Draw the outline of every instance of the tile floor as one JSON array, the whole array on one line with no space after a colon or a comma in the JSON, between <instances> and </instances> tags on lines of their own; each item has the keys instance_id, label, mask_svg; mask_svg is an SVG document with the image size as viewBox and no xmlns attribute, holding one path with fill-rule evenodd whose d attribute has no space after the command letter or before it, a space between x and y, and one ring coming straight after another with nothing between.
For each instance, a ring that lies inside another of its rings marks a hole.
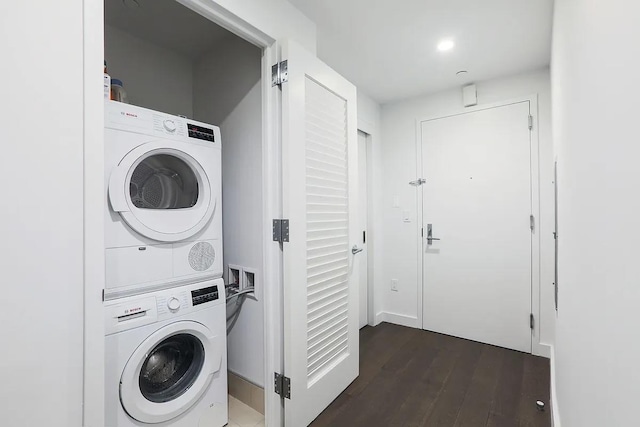
<instances>
[{"instance_id":1,"label":"tile floor","mask_svg":"<svg viewBox=\"0 0 640 427\"><path fill-rule=\"evenodd\" d=\"M229 396L229 420L228 427L264 427L265 425L264 416L247 405L232 396Z\"/></svg>"}]
</instances>

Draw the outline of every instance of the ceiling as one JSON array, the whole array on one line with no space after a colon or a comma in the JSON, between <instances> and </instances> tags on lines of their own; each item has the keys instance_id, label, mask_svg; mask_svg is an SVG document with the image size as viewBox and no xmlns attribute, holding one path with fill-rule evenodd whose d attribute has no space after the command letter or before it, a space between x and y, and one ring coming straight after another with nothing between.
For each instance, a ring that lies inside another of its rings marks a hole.
<instances>
[{"instance_id":1,"label":"ceiling","mask_svg":"<svg viewBox=\"0 0 640 427\"><path fill-rule=\"evenodd\" d=\"M385 103L442 90L477 81L515 74L548 66L550 61L553 0L288 0L318 25L318 56L379 103ZM439 52L436 47L441 39L454 39L455 47L447 52ZM465 76L455 76L460 69L469 71Z\"/></svg>"},{"instance_id":2,"label":"ceiling","mask_svg":"<svg viewBox=\"0 0 640 427\"><path fill-rule=\"evenodd\" d=\"M105 0L105 23L109 25L120 29L134 36L182 54L193 60L198 59L220 41L228 37L237 37L230 32L173 0Z\"/></svg>"}]
</instances>

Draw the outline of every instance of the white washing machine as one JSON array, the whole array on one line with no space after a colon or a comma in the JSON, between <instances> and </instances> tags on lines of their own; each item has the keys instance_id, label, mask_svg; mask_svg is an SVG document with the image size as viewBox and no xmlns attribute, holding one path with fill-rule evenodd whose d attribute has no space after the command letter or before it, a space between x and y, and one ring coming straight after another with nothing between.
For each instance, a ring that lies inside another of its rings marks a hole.
<instances>
[{"instance_id":1,"label":"white washing machine","mask_svg":"<svg viewBox=\"0 0 640 427\"><path fill-rule=\"evenodd\" d=\"M106 268L105 300L113 299L163 288L174 287L209 278L222 277L221 137L219 127L114 101L105 101L105 176L108 207L105 220Z\"/></svg>"},{"instance_id":2,"label":"white washing machine","mask_svg":"<svg viewBox=\"0 0 640 427\"><path fill-rule=\"evenodd\" d=\"M105 427L153 426L158 427L222 427L228 422L225 291L222 278L195 284L105 303L106 340L105 345Z\"/></svg>"}]
</instances>

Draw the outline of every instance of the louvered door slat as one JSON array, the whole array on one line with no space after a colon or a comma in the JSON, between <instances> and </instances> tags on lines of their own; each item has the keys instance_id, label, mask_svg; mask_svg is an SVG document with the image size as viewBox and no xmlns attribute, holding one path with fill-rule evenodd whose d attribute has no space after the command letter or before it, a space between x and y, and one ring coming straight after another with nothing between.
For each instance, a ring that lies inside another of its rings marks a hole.
<instances>
[{"instance_id":1,"label":"louvered door slat","mask_svg":"<svg viewBox=\"0 0 640 427\"><path fill-rule=\"evenodd\" d=\"M315 310L313 313L309 312L308 330L326 324L328 319L332 316L337 313L347 313L347 302L344 300L340 300L334 302L330 304L325 305L322 309Z\"/></svg>"},{"instance_id":2,"label":"louvered door slat","mask_svg":"<svg viewBox=\"0 0 640 427\"><path fill-rule=\"evenodd\" d=\"M315 155L317 156L330 158L336 161L341 161L342 157L341 152L342 151L334 149L327 143L329 141L319 141L320 137L314 138L313 134L307 133L306 150L309 154Z\"/></svg>"},{"instance_id":3,"label":"louvered door slat","mask_svg":"<svg viewBox=\"0 0 640 427\"><path fill-rule=\"evenodd\" d=\"M346 102L312 81L307 79L306 126L307 215L307 233L308 245L307 258L308 334L312 328L328 331L324 334L309 336L308 349L308 381L313 383L315 375L321 375L322 368L346 351L347 316L335 317L335 310L345 306L348 293L346 277L348 273L348 226L349 222L347 185L348 181ZM329 243L319 251L317 243L322 241ZM326 222L327 213L331 213L332 221Z\"/></svg>"}]
</instances>

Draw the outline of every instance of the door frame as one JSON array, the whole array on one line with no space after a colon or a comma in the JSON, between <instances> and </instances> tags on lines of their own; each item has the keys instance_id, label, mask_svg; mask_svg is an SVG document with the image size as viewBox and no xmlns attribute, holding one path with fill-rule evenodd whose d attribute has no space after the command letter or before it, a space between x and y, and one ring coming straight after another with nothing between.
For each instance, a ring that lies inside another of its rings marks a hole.
<instances>
[{"instance_id":1,"label":"door frame","mask_svg":"<svg viewBox=\"0 0 640 427\"><path fill-rule=\"evenodd\" d=\"M367 258L367 326L375 326L375 319L374 300L375 296L373 283L374 265L373 253L374 241L374 237L372 232L373 216L373 202L371 182L373 178L373 162L372 164L373 137L371 133L373 126L364 123L358 118L358 123L357 130L366 135L365 142L367 155L366 160L366 166L367 192L366 197L367 205L366 232ZM364 130L366 127L369 131Z\"/></svg>"},{"instance_id":2,"label":"door frame","mask_svg":"<svg viewBox=\"0 0 640 427\"><path fill-rule=\"evenodd\" d=\"M104 98L99 71L103 66L104 54L104 1L83 0L83 80L84 188L84 314L83 403L83 425L104 427L104 337L103 292L105 288L104 231L104 211L106 204L103 196L105 187L104 168ZM280 117L281 95L279 89L271 86L271 66L280 60L280 48L275 39L211 0L175 0L179 3L262 49L262 140L263 162L263 283L265 354L264 366L265 420L268 425L277 426L283 424L283 403L274 390L273 372L282 372L283 360L282 283L282 253L278 244L272 241L271 219L281 217L282 207Z\"/></svg>"},{"instance_id":3,"label":"door frame","mask_svg":"<svg viewBox=\"0 0 640 427\"><path fill-rule=\"evenodd\" d=\"M534 316L534 327L531 334L532 354L538 356L549 357L549 346L540 343L541 312L540 307L540 253L541 249L540 240L540 184L539 155L539 127L538 94L533 94L528 96L514 98L502 101L458 109L444 113L416 119L416 177L422 177L422 123L435 120L507 106L520 103L529 102L529 110L533 120L533 125L530 132L531 190L531 211L535 219L531 242L531 312ZM420 230L424 227L423 210L423 193L421 187L417 187L416 197L418 218L417 225L418 257L418 274L419 282L417 300L417 323L419 328L423 329L423 303L424 273L423 240Z\"/></svg>"},{"instance_id":4,"label":"door frame","mask_svg":"<svg viewBox=\"0 0 640 427\"><path fill-rule=\"evenodd\" d=\"M377 207L380 203L376 204L376 197L379 195L373 191L375 178L374 171L379 155L379 140L380 130L378 125L364 117L358 112L357 125L357 129L367 134L367 169L368 191L367 198L368 202L367 211L368 234L367 239L368 247L367 253L368 267L367 271L368 279L368 326L377 326L376 319L380 316L375 316L378 311L376 304L380 304L376 296L375 260L376 251L380 252L375 245L381 241L375 231L382 229L373 222L379 217Z\"/></svg>"}]
</instances>

